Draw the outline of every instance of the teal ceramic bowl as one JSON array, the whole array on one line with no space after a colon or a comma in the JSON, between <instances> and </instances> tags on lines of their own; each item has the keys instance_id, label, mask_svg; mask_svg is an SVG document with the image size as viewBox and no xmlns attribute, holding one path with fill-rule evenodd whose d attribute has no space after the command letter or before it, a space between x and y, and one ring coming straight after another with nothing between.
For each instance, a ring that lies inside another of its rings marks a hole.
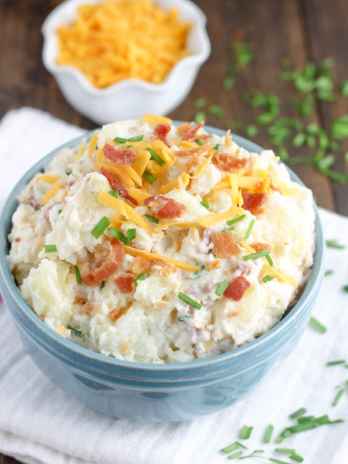
<instances>
[{"instance_id":1,"label":"teal ceramic bowl","mask_svg":"<svg viewBox=\"0 0 348 464\"><path fill-rule=\"evenodd\" d=\"M58 335L39 319L23 299L13 279L6 258L9 247L7 238L11 227L11 218L17 206L17 197L29 180L49 162L62 147L59 147L33 166L20 180L9 195L2 213L0 227L0 270L2 294L17 326L25 348L41 371L45 373L55 384L76 397L90 408L109 416L147 421L184 421L228 407L252 389L278 361L285 357L295 346L306 325L320 286L323 267L323 238L321 226L317 212L315 233L316 247L313 267L308 280L297 302L273 328L255 340L231 351L217 356L191 362L157 365L122 361L96 353ZM260 147L236 135L236 142L249 151L260 152ZM79 143L83 136L63 146L73 146ZM223 132L213 128L207 128L221 136ZM301 182L293 173L293 180Z\"/></svg>"}]
</instances>

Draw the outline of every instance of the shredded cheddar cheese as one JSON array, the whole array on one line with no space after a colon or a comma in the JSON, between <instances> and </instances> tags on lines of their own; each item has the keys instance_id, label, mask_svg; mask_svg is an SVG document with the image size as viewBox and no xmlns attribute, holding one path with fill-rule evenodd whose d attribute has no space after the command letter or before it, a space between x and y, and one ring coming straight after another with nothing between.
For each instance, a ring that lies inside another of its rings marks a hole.
<instances>
[{"instance_id":1,"label":"shredded cheddar cheese","mask_svg":"<svg viewBox=\"0 0 348 464\"><path fill-rule=\"evenodd\" d=\"M84 4L77 9L76 16L73 22L60 26L57 30L58 48L57 64L74 67L80 70L96 88L105 88L123 80L132 78L139 79L157 84L163 82L176 63L188 54L187 45L187 38L191 27L189 23L182 21L179 17L176 9L164 9L157 5L151 0L104 0L96 4ZM163 122L167 118L155 117ZM148 117L148 122L155 120Z\"/></svg>"},{"instance_id":2,"label":"shredded cheddar cheese","mask_svg":"<svg viewBox=\"0 0 348 464\"><path fill-rule=\"evenodd\" d=\"M57 180L57 181L53 183L52 187L44 194L41 200L42 204L47 204L49 200L53 198L56 194L63 186L63 185L60 180Z\"/></svg>"},{"instance_id":3,"label":"shredded cheddar cheese","mask_svg":"<svg viewBox=\"0 0 348 464\"><path fill-rule=\"evenodd\" d=\"M149 260L156 261L161 261L174 266L185 271L192 272L197 272L199 269L199 267L174 259L166 257L156 253L153 253L142 250L128 246L123 247L127 253L133 256L137 256L145 258Z\"/></svg>"}]
</instances>

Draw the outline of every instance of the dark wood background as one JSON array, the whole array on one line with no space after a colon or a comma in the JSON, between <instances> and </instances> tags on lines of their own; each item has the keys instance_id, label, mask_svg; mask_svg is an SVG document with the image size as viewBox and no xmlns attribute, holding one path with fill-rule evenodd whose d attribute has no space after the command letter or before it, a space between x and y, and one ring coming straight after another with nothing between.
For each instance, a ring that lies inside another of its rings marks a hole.
<instances>
[{"instance_id":1,"label":"dark wood background","mask_svg":"<svg viewBox=\"0 0 348 464\"><path fill-rule=\"evenodd\" d=\"M251 89L262 89L288 100L291 95L289 87L285 88L279 77L279 69L283 59L288 57L295 66L302 67L306 61L318 62L327 57L332 57L336 63L335 69L339 80L348 79L348 0L196 0L208 17L208 29L212 44L212 53L208 62L204 65L189 97L171 116L178 119L191 119L194 114L193 102L198 97L204 96L223 107L226 116L223 122L215 121L216 125L227 127L229 120L253 121L253 115L246 105L241 104L240 95ZM58 1L40 0L0 0L1 35L0 44L0 117L9 110L23 106L31 106L43 109L62 119L85 128L93 128L94 124L80 115L65 101L54 80L43 67L41 59L42 38L40 30L43 20ZM227 49L234 34L241 31L253 45L255 60L251 71L244 73L238 80L232 92L227 94L220 89L227 61ZM298 166L296 170L305 183L314 190L319 205L348 215L348 187L330 183L327 179L308 166ZM348 99L341 98L331 105L318 103L312 120L328 128L333 118L348 113ZM0 455L0 464L14 464L14 460ZM341 170L347 169L342 156L335 167ZM266 145L266 140L257 136L257 141ZM348 144L343 149L348 152Z\"/></svg>"}]
</instances>

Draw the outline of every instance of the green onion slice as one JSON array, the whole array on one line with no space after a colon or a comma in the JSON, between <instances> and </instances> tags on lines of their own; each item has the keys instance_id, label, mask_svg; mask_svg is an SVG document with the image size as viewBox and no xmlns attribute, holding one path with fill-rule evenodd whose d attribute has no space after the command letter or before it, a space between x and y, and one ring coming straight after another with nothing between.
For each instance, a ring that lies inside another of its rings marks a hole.
<instances>
[{"instance_id":1,"label":"green onion slice","mask_svg":"<svg viewBox=\"0 0 348 464\"><path fill-rule=\"evenodd\" d=\"M54 244L46 244L44 248L46 253L57 252L57 246Z\"/></svg>"},{"instance_id":2,"label":"green onion slice","mask_svg":"<svg viewBox=\"0 0 348 464\"><path fill-rule=\"evenodd\" d=\"M80 270L78 266L75 266L75 274L76 280L78 284L81 284L82 281L81 276Z\"/></svg>"},{"instance_id":3,"label":"green onion slice","mask_svg":"<svg viewBox=\"0 0 348 464\"><path fill-rule=\"evenodd\" d=\"M148 221L152 223L157 224L159 223L159 219L154 216L147 214L144 215L144 216Z\"/></svg>"},{"instance_id":4,"label":"green onion slice","mask_svg":"<svg viewBox=\"0 0 348 464\"><path fill-rule=\"evenodd\" d=\"M110 224L110 220L105 216L103 217L102 217L100 221L96 224L94 228L92 229L91 234L97 239L102 235Z\"/></svg>"},{"instance_id":5,"label":"green onion slice","mask_svg":"<svg viewBox=\"0 0 348 464\"><path fill-rule=\"evenodd\" d=\"M119 144L124 144L130 142L138 142L143 140L144 136L145 135L137 135L139 136L134 136L129 138L117 137L114 138L114 141Z\"/></svg>"},{"instance_id":6,"label":"green onion slice","mask_svg":"<svg viewBox=\"0 0 348 464\"><path fill-rule=\"evenodd\" d=\"M157 180L156 176L152 174L149 170L145 170L143 174L144 179L151 184L152 184Z\"/></svg>"},{"instance_id":7,"label":"green onion slice","mask_svg":"<svg viewBox=\"0 0 348 464\"><path fill-rule=\"evenodd\" d=\"M267 444L271 442L274 429L274 426L271 424L269 424L265 429L263 436L263 440L262 438L263 443Z\"/></svg>"},{"instance_id":8,"label":"green onion slice","mask_svg":"<svg viewBox=\"0 0 348 464\"><path fill-rule=\"evenodd\" d=\"M256 220L254 219L252 219L249 224L246 231L244 238L244 240L247 240L250 236L254 225Z\"/></svg>"},{"instance_id":9,"label":"green onion slice","mask_svg":"<svg viewBox=\"0 0 348 464\"><path fill-rule=\"evenodd\" d=\"M243 214L241 215L240 215L232 219L227 221L227 225L230 226L232 226L239 222L243 220L246 216L247 215Z\"/></svg>"},{"instance_id":10,"label":"green onion slice","mask_svg":"<svg viewBox=\"0 0 348 464\"><path fill-rule=\"evenodd\" d=\"M268 263L272 266L273 266L273 262L271 257L269 251L265 250L262 251L253 253L243 256L242 260L243 259L245 261L252 260L256 260L263 257L267 259Z\"/></svg>"},{"instance_id":11,"label":"green onion slice","mask_svg":"<svg viewBox=\"0 0 348 464\"><path fill-rule=\"evenodd\" d=\"M159 156L155 150L151 148L147 148L147 150L150 154L151 156L151 160L153 160L158 164L161 166L163 166L165 163L165 161Z\"/></svg>"},{"instance_id":12,"label":"green onion slice","mask_svg":"<svg viewBox=\"0 0 348 464\"><path fill-rule=\"evenodd\" d=\"M309 321L309 325L312 329L321 334L324 334L327 330L326 326L321 323L320 321L313 317L311 317Z\"/></svg>"},{"instance_id":13,"label":"green onion slice","mask_svg":"<svg viewBox=\"0 0 348 464\"><path fill-rule=\"evenodd\" d=\"M188 295L184 293L180 292L178 295L178 298L183 302L189 305L195 309L201 309L202 305L201 303L195 300Z\"/></svg>"},{"instance_id":14,"label":"green onion slice","mask_svg":"<svg viewBox=\"0 0 348 464\"><path fill-rule=\"evenodd\" d=\"M219 296L222 296L224 293L229 284L229 282L225 280L216 285L215 290L215 294Z\"/></svg>"},{"instance_id":15,"label":"green onion slice","mask_svg":"<svg viewBox=\"0 0 348 464\"><path fill-rule=\"evenodd\" d=\"M135 279L135 284L136 286L139 282L144 280L149 277L150 274L146 272L143 272L139 274Z\"/></svg>"},{"instance_id":16,"label":"green onion slice","mask_svg":"<svg viewBox=\"0 0 348 464\"><path fill-rule=\"evenodd\" d=\"M240 429L239 434L239 438L245 440L249 439L252 433L254 427L245 425Z\"/></svg>"}]
</instances>

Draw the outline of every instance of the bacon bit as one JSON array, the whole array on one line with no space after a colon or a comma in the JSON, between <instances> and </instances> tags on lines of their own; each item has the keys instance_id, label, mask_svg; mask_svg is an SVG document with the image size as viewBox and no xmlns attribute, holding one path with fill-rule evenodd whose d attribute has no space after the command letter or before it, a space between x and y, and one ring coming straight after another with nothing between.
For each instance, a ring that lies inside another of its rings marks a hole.
<instances>
[{"instance_id":1,"label":"bacon bit","mask_svg":"<svg viewBox=\"0 0 348 464\"><path fill-rule=\"evenodd\" d=\"M220 268L220 261L216 260L213 261L207 265L207 268L209 271L212 270L219 268Z\"/></svg>"},{"instance_id":2,"label":"bacon bit","mask_svg":"<svg viewBox=\"0 0 348 464\"><path fill-rule=\"evenodd\" d=\"M233 299L235 301L240 301L243 296L245 292L250 286L250 284L248 280L243 276L239 276L232 280L227 288L224 293L225 298Z\"/></svg>"},{"instance_id":3,"label":"bacon bit","mask_svg":"<svg viewBox=\"0 0 348 464\"><path fill-rule=\"evenodd\" d=\"M82 305L80 309L80 313L87 315L92 315L94 311L94 305L90 303L85 303L87 304Z\"/></svg>"},{"instance_id":4,"label":"bacon bit","mask_svg":"<svg viewBox=\"0 0 348 464\"><path fill-rule=\"evenodd\" d=\"M266 196L264 193L252 193L243 191L242 193L243 199L243 208L248 210L254 214L258 214L262 212L262 208L261 207L263 204L265 200Z\"/></svg>"},{"instance_id":5,"label":"bacon bit","mask_svg":"<svg viewBox=\"0 0 348 464\"><path fill-rule=\"evenodd\" d=\"M175 324L177 322L178 312L176 308L175 308L171 311L170 315L170 319L173 324Z\"/></svg>"},{"instance_id":6,"label":"bacon bit","mask_svg":"<svg viewBox=\"0 0 348 464\"><path fill-rule=\"evenodd\" d=\"M118 320L120 318L127 313L132 303L130 302L125 306L120 308L116 308L111 311L108 315L109 319L114 322Z\"/></svg>"},{"instance_id":7,"label":"bacon bit","mask_svg":"<svg viewBox=\"0 0 348 464\"><path fill-rule=\"evenodd\" d=\"M150 270L152 266L153 262L148 260L148 259L138 256L134 260L131 266L132 273L136 275Z\"/></svg>"},{"instance_id":8,"label":"bacon bit","mask_svg":"<svg viewBox=\"0 0 348 464\"><path fill-rule=\"evenodd\" d=\"M125 293L130 293L133 291L134 287L134 276L130 274L126 274L118 277L114 280L120 292Z\"/></svg>"},{"instance_id":9,"label":"bacon bit","mask_svg":"<svg viewBox=\"0 0 348 464\"><path fill-rule=\"evenodd\" d=\"M239 170L243 168L247 165L248 161L247 159L239 158L235 157L232 155L221 153L219 153L215 155L213 159L213 163L221 170L229 172Z\"/></svg>"},{"instance_id":10,"label":"bacon bit","mask_svg":"<svg viewBox=\"0 0 348 464\"><path fill-rule=\"evenodd\" d=\"M238 255L240 251L238 246L232 236L229 232L218 232L211 235L211 241L213 242L214 246L213 250L215 255L220 258L225 258Z\"/></svg>"},{"instance_id":11,"label":"bacon bit","mask_svg":"<svg viewBox=\"0 0 348 464\"><path fill-rule=\"evenodd\" d=\"M171 126L168 124L159 124L155 127L154 132L154 134L160 139L164 142L167 143L166 137L170 131L171 130Z\"/></svg>"},{"instance_id":12,"label":"bacon bit","mask_svg":"<svg viewBox=\"0 0 348 464\"><path fill-rule=\"evenodd\" d=\"M269 251L271 250L271 246L269 244L265 243L258 242L256 243L252 243L251 246L255 251L256 252L265 251Z\"/></svg>"},{"instance_id":13,"label":"bacon bit","mask_svg":"<svg viewBox=\"0 0 348 464\"><path fill-rule=\"evenodd\" d=\"M106 242L97 247L94 254L90 256L89 262L84 263L80 266L82 282L89 286L97 286L117 270L123 261L125 252L123 247L119 241L114 239Z\"/></svg>"},{"instance_id":14,"label":"bacon bit","mask_svg":"<svg viewBox=\"0 0 348 464\"><path fill-rule=\"evenodd\" d=\"M74 300L74 304L77 304L82 305L86 303L87 302L87 298L85 296L81 295L76 295Z\"/></svg>"},{"instance_id":15,"label":"bacon bit","mask_svg":"<svg viewBox=\"0 0 348 464\"><path fill-rule=\"evenodd\" d=\"M127 355L129 352L129 343L126 341L125 341L120 344L120 351L123 355Z\"/></svg>"},{"instance_id":16,"label":"bacon bit","mask_svg":"<svg viewBox=\"0 0 348 464\"><path fill-rule=\"evenodd\" d=\"M109 182L112 189L118 191L121 196L125 199L137 207L138 203L134 198L130 196L128 192L123 186L120 180L117 175L111 173L105 169L101 167L101 173L106 177Z\"/></svg>"},{"instance_id":17,"label":"bacon bit","mask_svg":"<svg viewBox=\"0 0 348 464\"><path fill-rule=\"evenodd\" d=\"M110 144L106 144L104 147L103 151L106 158L118 164L123 165L128 165L132 163L135 159L136 158L136 154L133 149L125 148L118 148Z\"/></svg>"},{"instance_id":18,"label":"bacon bit","mask_svg":"<svg viewBox=\"0 0 348 464\"><path fill-rule=\"evenodd\" d=\"M198 130L204 126L203 124L193 125L188 123L184 123L177 128L177 132L181 137L184 140L190 140L194 139Z\"/></svg>"},{"instance_id":19,"label":"bacon bit","mask_svg":"<svg viewBox=\"0 0 348 464\"><path fill-rule=\"evenodd\" d=\"M164 219L170 219L180 217L184 213L186 209L184 205L174 200L161 195L155 195L145 200L144 204L150 207L151 211L157 218Z\"/></svg>"}]
</instances>

